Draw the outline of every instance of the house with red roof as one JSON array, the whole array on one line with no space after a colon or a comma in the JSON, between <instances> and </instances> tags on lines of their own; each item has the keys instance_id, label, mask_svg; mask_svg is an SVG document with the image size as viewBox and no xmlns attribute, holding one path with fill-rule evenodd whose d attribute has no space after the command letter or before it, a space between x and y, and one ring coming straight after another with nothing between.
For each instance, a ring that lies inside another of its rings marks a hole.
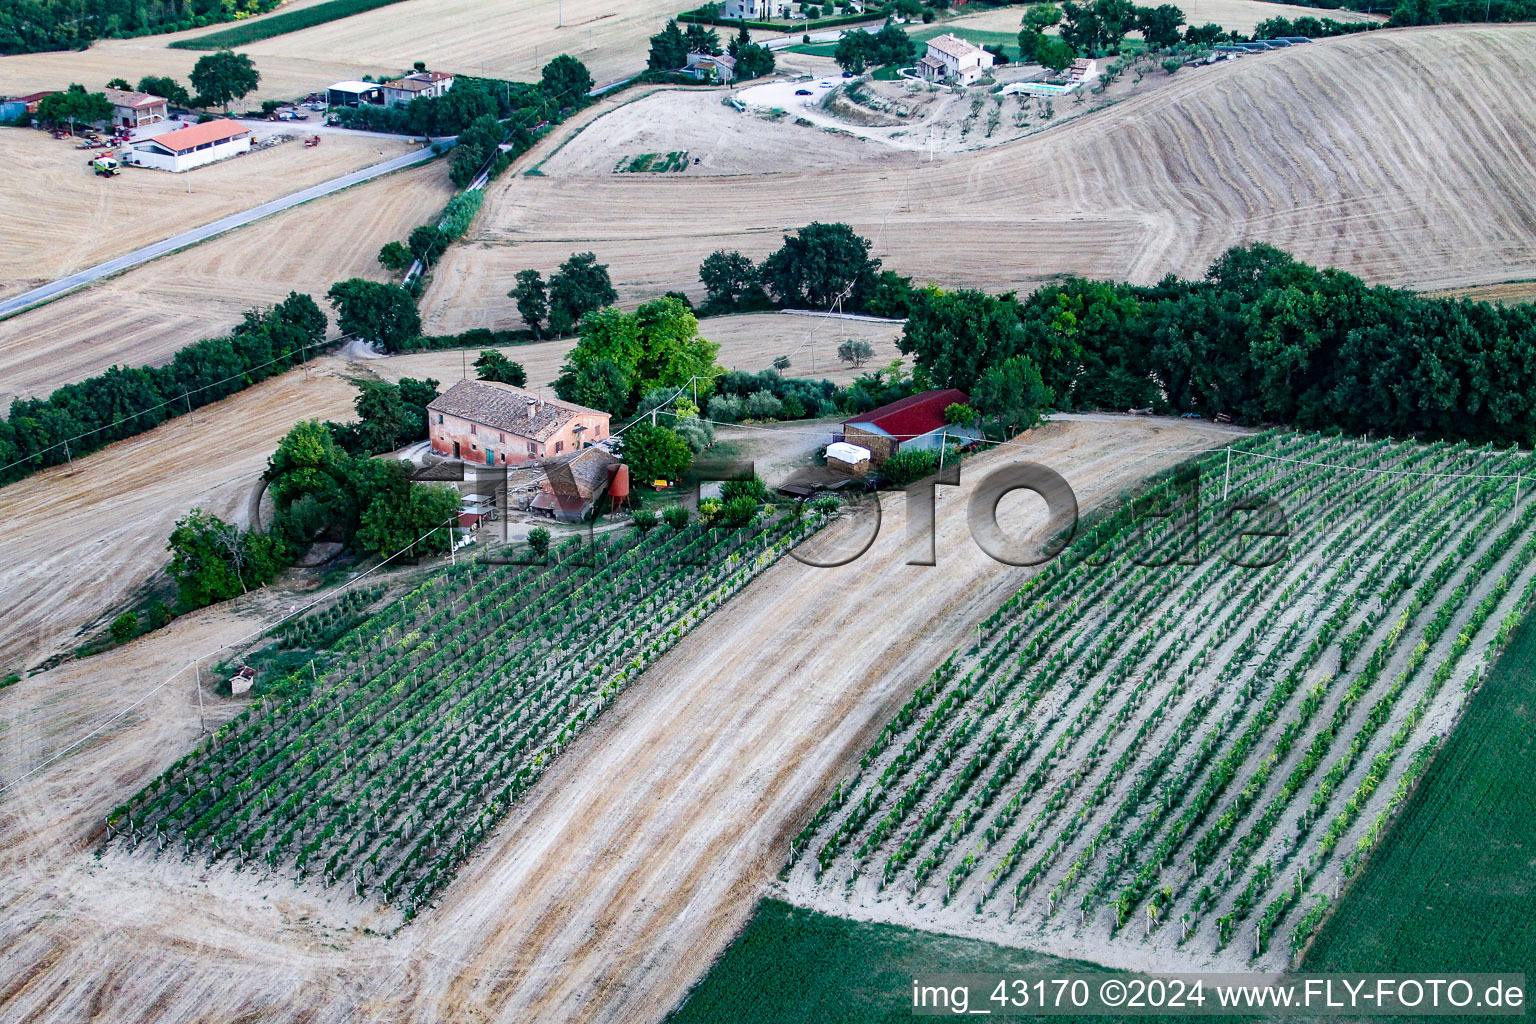
<instances>
[{"instance_id":1,"label":"house with red roof","mask_svg":"<svg viewBox=\"0 0 1536 1024\"><path fill-rule=\"evenodd\" d=\"M972 428L946 423L945 412L951 405L969 403L968 395L956 388L932 390L913 395L852 418L843 424L844 441L870 450L872 464L878 466L899 451L936 449L945 445L980 438L980 433Z\"/></svg>"}]
</instances>

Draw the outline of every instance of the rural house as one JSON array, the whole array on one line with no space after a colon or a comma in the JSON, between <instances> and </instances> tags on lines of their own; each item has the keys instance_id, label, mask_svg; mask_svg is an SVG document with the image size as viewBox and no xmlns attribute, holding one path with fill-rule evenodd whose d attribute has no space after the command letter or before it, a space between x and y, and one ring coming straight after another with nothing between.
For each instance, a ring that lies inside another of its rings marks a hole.
<instances>
[{"instance_id":1,"label":"rural house","mask_svg":"<svg viewBox=\"0 0 1536 1024\"><path fill-rule=\"evenodd\" d=\"M123 155L124 162L135 165L181 172L246 152L250 149L252 136L249 129L230 119L219 119L169 132L134 143Z\"/></svg>"},{"instance_id":2,"label":"rural house","mask_svg":"<svg viewBox=\"0 0 1536 1024\"><path fill-rule=\"evenodd\" d=\"M112 125L132 128L165 120L168 114L167 102L164 98L145 93L108 88L104 90L105 99L113 106Z\"/></svg>"},{"instance_id":3,"label":"rural house","mask_svg":"<svg viewBox=\"0 0 1536 1024\"><path fill-rule=\"evenodd\" d=\"M938 448L944 444L980 438L980 433L971 428L947 424L944 411L951 405L969 403L966 392L951 388L926 391L889 404L851 419L843 424L845 442L868 450L870 461L877 467L899 451Z\"/></svg>"},{"instance_id":4,"label":"rural house","mask_svg":"<svg viewBox=\"0 0 1536 1024\"><path fill-rule=\"evenodd\" d=\"M917 66L924 78L933 81L951 81L964 85L972 84L993 66L994 58L992 54L952 34L947 33L928 40L926 53Z\"/></svg>"},{"instance_id":5,"label":"rural house","mask_svg":"<svg viewBox=\"0 0 1536 1024\"><path fill-rule=\"evenodd\" d=\"M427 406L429 442L434 453L488 466L518 465L575 451L609 436L610 414L566 402L546 399L530 391L502 383L463 379Z\"/></svg>"},{"instance_id":6,"label":"rural house","mask_svg":"<svg viewBox=\"0 0 1536 1024\"><path fill-rule=\"evenodd\" d=\"M1083 83L1097 79L1098 75L1098 63L1095 59L1087 58L1077 58L1068 70L1068 77L1071 82Z\"/></svg>"},{"instance_id":7,"label":"rural house","mask_svg":"<svg viewBox=\"0 0 1536 1024\"><path fill-rule=\"evenodd\" d=\"M406 105L416 98L432 98L446 95L452 88L455 80L453 76L442 72L422 71L406 75L401 78L383 82L381 86L383 103L388 106Z\"/></svg>"},{"instance_id":8,"label":"rural house","mask_svg":"<svg viewBox=\"0 0 1536 1024\"><path fill-rule=\"evenodd\" d=\"M727 85L734 80L736 69L736 59L726 54L714 55L690 51L687 56L687 70L696 80L709 81Z\"/></svg>"},{"instance_id":9,"label":"rural house","mask_svg":"<svg viewBox=\"0 0 1536 1024\"><path fill-rule=\"evenodd\" d=\"M789 0L725 0L722 16L728 19L762 20L773 18L782 18L786 16L790 5Z\"/></svg>"}]
</instances>

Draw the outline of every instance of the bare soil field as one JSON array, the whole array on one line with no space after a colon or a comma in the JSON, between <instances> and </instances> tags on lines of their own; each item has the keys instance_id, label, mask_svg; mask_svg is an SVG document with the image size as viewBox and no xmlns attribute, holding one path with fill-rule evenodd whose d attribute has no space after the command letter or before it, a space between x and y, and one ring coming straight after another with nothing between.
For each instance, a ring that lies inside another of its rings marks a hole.
<instances>
[{"instance_id":1,"label":"bare soil field","mask_svg":"<svg viewBox=\"0 0 1536 1024\"><path fill-rule=\"evenodd\" d=\"M90 838L107 810L185 751L196 733L196 704L183 682L152 690L192 657L241 634L247 624L222 621L244 606L186 617L169 631L137 641L113 657L61 667L17 684L1 704L0 771L8 781L132 700L150 694L144 705L106 728L90 745L16 784L0 811L0 958L9 982L0 1000L17 1020L74 1020L95 1011L119 1020L191 1021L255 1014L265 1021L421 1020L659 1020L732 938L784 858L786 840L833 778L844 772L915 680L922 677L1030 572L994 563L967 538L965 495L996 455L981 457L960 490L940 489L937 538L942 570L905 565L901 500L889 502L880 537L868 555L838 570L811 569L786 558L665 656L558 763L446 892L443 903L389 939L367 931L375 922L346 900L168 857L92 857ZM1067 476L1085 507L1120 493L1147 472L1225 436L1213 428L1177 423L1116 419L1052 423L1026 438L1052 450L1035 454ZM1008 509L1011 524L1038 523L1033 508Z\"/></svg>"},{"instance_id":2,"label":"bare soil field","mask_svg":"<svg viewBox=\"0 0 1536 1024\"><path fill-rule=\"evenodd\" d=\"M540 165L542 173L557 176L613 174L620 160L648 153L687 151L690 164L682 176L760 174L841 166L889 157L873 144L848 135L830 136L807 148L805 128L793 125L793 114L776 117L764 113L745 117L726 105L731 90L658 90L592 122L570 143Z\"/></svg>"},{"instance_id":3,"label":"bare soil field","mask_svg":"<svg viewBox=\"0 0 1536 1024\"><path fill-rule=\"evenodd\" d=\"M60 385L81 379L116 363L135 365L162 362L190 342L227 333L248 308L282 299L290 290L309 293L327 309L323 294L333 282L356 275L382 280L386 273L375 258L383 243L403 237L438 211L452 193L441 166L431 162L309 203L163 258L0 323L0 408L17 395L45 394Z\"/></svg>"},{"instance_id":4,"label":"bare soil field","mask_svg":"<svg viewBox=\"0 0 1536 1024\"><path fill-rule=\"evenodd\" d=\"M0 143L7 153L8 187L0 198L0 215L8 229L0 239L0 296L23 291L183 231L412 150L404 140L327 133L321 146L307 148L301 144L302 125L288 130L295 140L180 175L130 167L111 180L94 175L88 159L96 155L38 130L0 129Z\"/></svg>"},{"instance_id":5,"label":"bare soil field","mask_svg":"<svg viewBox=\"0 0 1536 1024\"><path fill-rule=\"evenodd\" d=\"M518 80L537 80L542 66L559 53L570 53L586 62L599 84L643 70L649 39L677 9L676 5L650 0L619 5L593 0L569 0L564 6L564 27L558 27L556 6L507 0L405 0L385 7L237 48L251 56L262 75L259 91L241 101L254 109L264 99L294 99L343 79L398 74L420 59L443 71ZM146 74L172 74L183 82L203 51L167 48L170 42L227 28L218 25L181 33L99 42L86 50L19 55L0 61L0 94L23 94L78 82L97 89L118 75L134 82Z\"/></svg>"},{"instance_id":6,"label":"bare soil field","mask_svg":"<svg viewBox=\"0 0 1536 1024\"><path fill-rule=\"evenodd\" d=\"M908 157L905 170L886 166L720 178L613 174L508 178L491 189L475 237L446 256L422 305L435 330L459 330L499 318L516 270L534 266L548 272L573 251L592 250L608 264L623 302L634 302L674 288L701 295L695 267L715 248L737 248L758 260L779 245L782 234L815 220L844 220L872 242L887 266L924 281L994 290L1025 289L1067 273L1151 283L1168 272L1199 276L1222 250L1244 242L1269 241L1310 262L1348 270L1374 282L1432 290L1536 277L1536 200L1519 184L1531 178L1536 141L1536 29L1519 26L1393 30L1327 40L1208 68L1186 69L1155 90L1012 144L972 154ZM815 150L829 135L805 128L804 149Z\"/></svg>"},{"instance_id":7,"label":"bare soil field","mask_svg":"<svg viewBox=\"0 0 1536 1024\"><path fill-rule=\"evenodd\" d=\"M1504 304L1515 304L1536 301L1536 281L1513 281L1479 286L1430 292L1432 297L1465 298L1477 301L1486 301Z\"/></svg>"},{"instance_id":8,"label":"bare soil field","mask_svg":"<svg viewBox=\"0 0 1536 1024\"><path fill-rule=\"evenodd\" d=\"M755 372L769 368L778 355L790 355L792 362L785 375L829 380L842 384L902 357L895 344L903 329L899 323L808 317L777 313L766 313L701 319L700 334L720 345L719 363L726 368ZM368 364L386 378L430 376L446 382L460 379L466 363L473 364L475 352L437 351L395 356ZM567 354L576 342L571 338L506 347L498 350L526 368L530 387L551 387ZM836 347L845 339L869 340L875 355L860 369L837 361Z\"/></svg>"}]
</instances>

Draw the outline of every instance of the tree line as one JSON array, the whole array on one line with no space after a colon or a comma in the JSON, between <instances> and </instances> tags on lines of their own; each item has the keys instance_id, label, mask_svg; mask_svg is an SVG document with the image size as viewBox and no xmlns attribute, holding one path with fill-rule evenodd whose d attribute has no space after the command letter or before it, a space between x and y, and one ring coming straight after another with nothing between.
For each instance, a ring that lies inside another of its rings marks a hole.
<instances>
[{"instance_id":1,"label":"tree line","mask_svg":"<svg viewBox=\"0 0 1536 1024\"><path fill-rule=\"evenodd\" d=\"M83 49L96 39L129 37L184 30L275 10L280 0L10 0L0 8L0 56L50 50Z\"/></svg>"},{"instance_id":2,"label":"tree line","mask_svg":"<svg viewBox=\"0 0 1536 1024\"><path fill-rule=\"evenodd\" d=\"M1244 424L1281 423L1304 429L1338 429L1358 434L1530 445L1536 442L1536 307L1429 298L1405 289L1373 286L1346 272L1309 266L1273 246L1257 244L1225 252L1200 280L1167 277L1152 287L1073 278L1041 289L1026 297L924 288L912 290L901 348L936 385L975 390L999 366L1037 376L1058 409L1150 409L1162 413L1224 415Z\"/></svg>"},{"instance_id":3,"label":"tree line","mask_svg":"<svg viewBox=\"0 0 1536 1024\"><path fill-rule=\"evenodd\" d=\"M12 482L43 467L52 466L152 428L166 420L217 401L306 361L323 349L328 318L308 295L293 293L272 308L250 310L228 337L203 340L184 347L164 366L112 367L100 375L58 388L46 398L16 398L6 419L0 422L0 483Z\"/></svg>"}]
</instances>

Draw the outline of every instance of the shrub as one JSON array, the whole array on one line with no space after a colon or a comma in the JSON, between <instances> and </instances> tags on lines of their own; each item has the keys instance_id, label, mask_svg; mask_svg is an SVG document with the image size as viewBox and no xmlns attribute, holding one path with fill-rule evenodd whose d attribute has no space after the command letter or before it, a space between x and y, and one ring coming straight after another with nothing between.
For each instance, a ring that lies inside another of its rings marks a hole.
<instances>
[{"instance_id":1,"label":"shrub","mask_svg":"<svg viewBox=\"0 0 1536 1024\"><path fill-rule=\"evenodd\" d=\"M837 497L830 495L823 495L812 500L809 504L809 508L818 514L829 515L835 513L841 507L841 503Z\"/></svg>"},{"instance_id":2,"label":"shrub","mask_svg":"<svg viewBox=\"0 0 1536 1024\"><path fill-rule=\"evenodd\" d=\"M528 543L533 552L541 559L547 556L551 539L551 532L545 527L536 527L528 534Z\"/></svg>"},{"instance_id":3,"label":"shrub","mask_svg":"<svg viewBox=\"0 0 1536 1024\"><path fill-rule=\"evenodd\" d=\"M130 611L122 614L112 621L110 628L110 633L114 642L123 643L133 638L138 633L138 618L134 612Z\"/></svg>"},{"instance_id":4,"label":"shrub","mask_svg":"<svg viewBox=\"0 0 1536 1024\"><path fill-rule=\"evenodd\" d=\"M766 502L769 498L769 492L762 479L754 475L751 479L726 481L722 484L721 497L723 501L728 502L739 497L745 497L756 503Z\"/></svg>"},{"instance_id":5,"label":"shrub","mask_svg":"<svg viewBox=\"0 0 1536 1024\"><path fill-rule=\"evenodd\" d=\"M704 526L712 526L719 518L723 509L723 503L715 499L704 499L699 504L699 517Z\"/></svg>"},{"instance_id":6,"label":"shrub","mask_svg":"<svg viewBox=\"0 0 1536 1024\"><path fill-rule=\"evenodd\" d=\"M647 532L652 529L657 525L657 518L654 513L646 510L637 510L632 513L632 521L634 526L642 532Z\"/></svg>"},{"instance_id":7,"label":"shrub","mask_svg":"<svg viewBox=\"0 0 1536 1024\"><path fill-rule=\"evenodd\" d=\"M149 606L147 613L149 628L158 629L168 624L172 617L171 609L163 600L157 600Z\"/></svg>"},{"instance_id":8,"label":"shrub","mask_svg":"<svg viewBox=\"0 0 1536 1024\"><path fill-rule=\"evenodd\" d=\"M723 423L734 423L741 419L745 410L745 404L740 396L718 394L711 397L708 403L708 413L711 420Z\"/></svg>"},{"instance_id":9,"label":"shrub","mask_svg":"<svg viewBox=\"0 0 1536 1024\"><path fill-rule=\"evenodd\" d=\"M777 418L782 411L783 403L772 392L764 390L755 392L747 396L744 406L745 415L753 419L770 419Z\"/></svg>"},{"instance_id":10,"label":"shrub","mask_svg":"<svg viewBox=\"0 0 1536 1024\"><path fill-rule=\"evenodd\" d=\"M724 500L719 512L719 518L722 525L729 527L740 527L747 526L755 520L759 512L759 504L750 497L743 495Z\"/></svg>"},{"instance_id":11,"label":"shrub","mask_svg":"<svg viewBox=\"0 0 1536 1024\"><path fill-rule=\"evenodd\" d=\"M666 524L675 530L680 530L687 526L690 516L688 510L682 506L673 506L666 509L662 514L661 518Z\"/></svg>"}]
</instances>

